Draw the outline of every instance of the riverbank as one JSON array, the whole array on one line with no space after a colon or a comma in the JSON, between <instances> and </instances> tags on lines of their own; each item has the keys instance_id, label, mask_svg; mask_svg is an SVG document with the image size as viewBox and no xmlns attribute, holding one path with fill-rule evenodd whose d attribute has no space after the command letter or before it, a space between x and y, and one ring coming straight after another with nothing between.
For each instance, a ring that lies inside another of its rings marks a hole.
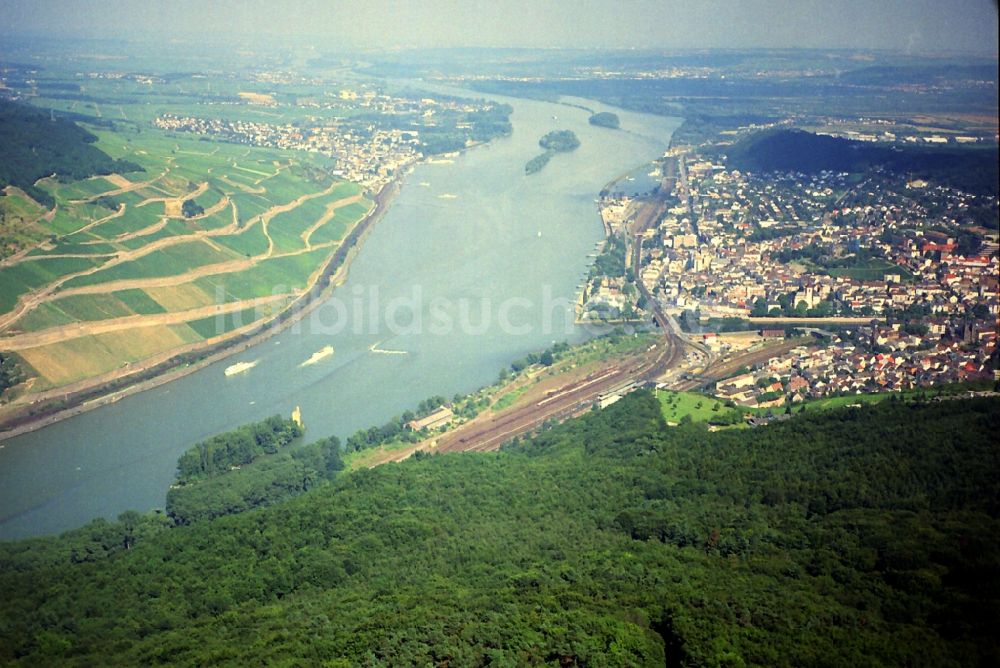
<instances>
[{"instance_id":1,"label":"riverbank","mask_svg":"<svg viewBox=\"0 0 1000 668\"><path fill-rule=\"evenodd\" d=\"M372 208L349 232L326 263L313 274L302 294L275 316L213 339L153 357L144 364L136 365L78 383L78 387L57 389L52 398L34 399L29 403L18 403L18 399L0 407L0 441L33 431L122 399L127 396L155 388L183 377L249 348L283 331L306 316L333 292L346 279L349 266L369 230L385 213L401 189L405 175L393 178L374 195Z\"/></svg>"},{"instance_id":2,"label":"riverbank","mask_svg":"<svg viewBox=\"0 0 1000 668\"><path fill-rule=\"evenodd\" d=\"M573 325L572 294L588 264L587 256L605 236L594 213L594 195L615 176L662 154L675 122L657 117L628 115L632 134L591 127L583 110L514 100L513 135L456 157L453 163L417 164L381 221L370 227L342 285L310 317L263 343L150 391L140 392L37 431L6 440L0 454L0 519L0 539L55 533L100 517L113 518L125 510L161 507L180 455L194 443L276 412L287 415L299 405L311 438L336 435L343 440L358 429L381 423L410 407L414 397L453 396L491 383L502 366L562 339L577 344L593 333ZM537 152L537 138L558 126L575 130L582 146L533 179L523 177L523 162ZM450 305L451 328L410 328L409 310L441 301ZM515 332L498 321L498 306L515 297L535 306L514 311ZM226 378L222 370L234 361L260 361L247 373ZM337 352L320 363L305 367L299 365L329 344ZM394 303L402 331L390 330L386 312ZM382 349L409 351L407 355L384 355L369 351L377 341ZM336 248L330 248L313 266L314 271ZM546 292L561 300L546 307ZM456 199L439 199L442 193L458 194ZM379 313L369 311L377 297Z\"/></svg>"}]
</instances>

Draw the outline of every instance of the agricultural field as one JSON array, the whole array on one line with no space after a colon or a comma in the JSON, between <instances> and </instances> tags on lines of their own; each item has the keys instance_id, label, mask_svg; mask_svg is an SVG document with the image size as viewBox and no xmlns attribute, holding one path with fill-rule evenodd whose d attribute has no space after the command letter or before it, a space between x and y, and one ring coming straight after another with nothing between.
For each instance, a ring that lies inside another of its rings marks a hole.
<instances>
[{"instance_id":1,"label":"agricultural field","mask_svg":"<svg viewBox=\"0 0 1000 668\"><path fill-rule=\"evenodd\" d=\"M692 392L683 392L664 390L657 390L656 396L660 404L664 419L670 424L678 424L686 417L695 422L708 422L718 420L733 410L716 398Z\"/></svg>"},{"instance_id":2,"label":"agricultural field","mask_svg":"<svg viewBox=\"0 0 1000 668\"><path fill-rule=\"evenodd\" d=\"M368 213L373 205L359 186L331 176L324 156L169 136L140 123L133 129L125 123L112 130L99 125L85 127L97 137L96 146L112 157L140 165L143 171L100 176L69 182L46 177L35 184L53 197L55 205L48 209L14 187L0 201L0 225L16 222L18 251L0 260L0 349L17 353L31 378L30 393L43 392L140 366L211 339L234 334L276 314L311 285L348 231ZM109 114L132 120L147 119L151 113L129 105L101 105L86 107L88 115ZM65 105L68 112L81 113L79 106ZM217 304L225 304L224 314L213 313Z\"/></svg>"}]
</instances>

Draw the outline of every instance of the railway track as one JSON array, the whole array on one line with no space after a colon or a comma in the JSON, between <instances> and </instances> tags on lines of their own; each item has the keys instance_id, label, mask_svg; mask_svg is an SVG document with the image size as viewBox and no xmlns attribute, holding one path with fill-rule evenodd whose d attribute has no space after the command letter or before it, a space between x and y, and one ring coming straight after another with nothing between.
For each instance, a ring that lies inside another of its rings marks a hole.
<instances>
[{"instance_id":1,"label":"railway track","mask_svg":"<svg viewBox=\"0 0 1000 668\"><path fill-rule=\"evenodd\" d=\"M681 361L685 344L671 329L664 315L654 308L658 323L662 320L661 326L664 336L655 348L638 356L595 371L586 377L550 391L543 397L529 404L495 415L472 421L442 435L435 446L436 452L492 451L516 437L532 431L549 421L561 421L590 409L599 396L629 382L654 380Z\"/></svg>"},{"instance_id":2,"label":"railway track","mask_svg":"<svg viewBox=\"0 0 1000 668\"><path fill-rule=\"evenodd\" d=\"M628 360L617 362L595 371L586 377L550 391L543 397L529 404L495 415L485 415L442 435L437 441L435 448L436 452L489 451L494 450L515 437L532 431L549 421L563 420L589 409L600 395L629 382L655 380L682 361L686 344L674 331L659 305L640 280L636 284L652 310L654 320L664 335L655 348ZM633 226L635 258L638 263L642 233L659 218L665 207L665 198L661 196L650 198L637 213ZM676 183L676 174L672 172L673 181L672 186Z\"/></svg>"}]
</instances>

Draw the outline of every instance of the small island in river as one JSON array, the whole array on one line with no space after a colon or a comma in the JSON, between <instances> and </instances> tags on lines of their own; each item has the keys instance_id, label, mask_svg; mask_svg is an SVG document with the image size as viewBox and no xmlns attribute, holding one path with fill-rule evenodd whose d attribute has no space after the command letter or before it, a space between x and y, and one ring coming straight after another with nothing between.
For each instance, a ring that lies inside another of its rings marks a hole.
<instances>
[{"instance_id":1,"label":"small island in river","mask_svg":"<svg viewBox=\"0 0 1000 668\"><path fill-rule=\"evenodd\" d=\"M589 116L589 122L591 125L613 129L618 129L620 126L620 122L619 118L616 114L609 112L599 112Z\"/></svg>"},{"instance_id":2,"label":"small island in river","mask_svg":"<svg viewBox=\"0 0 1000 668\"><path fill-rule=\"evenodd\" d=\"M525 166L525 172L528 176L542 170L555 153L574 151L581 144L575 133L570 130L550 131L539 140L539 145L546 151L527 162Z\"/></svg>"}]
</instances>

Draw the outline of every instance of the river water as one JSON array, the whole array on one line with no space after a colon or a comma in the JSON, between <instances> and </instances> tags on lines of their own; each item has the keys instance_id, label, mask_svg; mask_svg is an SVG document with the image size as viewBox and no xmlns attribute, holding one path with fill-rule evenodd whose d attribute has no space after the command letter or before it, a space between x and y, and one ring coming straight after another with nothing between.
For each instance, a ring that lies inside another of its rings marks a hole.
<instances>
[{"instance_id":1,"label":"river water","mask_svg":"<svg viewBox=\"0 0 1000 668\"><path fill-rule=\"evenodd\" d=\"M113 517L127 509L146 510L163 506L179 455L194 443L216 433L300 406L309 441L335 433L342 439L359 428L382 423L429 396L462 394L494 381L502 366L557 341L581 341L590 333L572 325L572 300L603 232L593 199L608 181L630 170L643 175L647 163L663 154L680 120L612 109L594 102L575 100L597 111L614 110L621 117L621 131L590 126L584 110L554 103L499 98L513 106L513 135L440 163L419 165L405 180L401 193L370 233L351 266L347 280L332 297L297 326L240 353L183 378L0 444L0 540L53 533L82 525L96 516ZM537 140L554 129L573 129L582 143L574 153L556 155L540 173L525 177L524 164L540 151ZM258 362L250 371L227 377L223 370L239 361ZM311 365L300 365L329 344L335 353Z\"/></svg>"}]
</instances>

